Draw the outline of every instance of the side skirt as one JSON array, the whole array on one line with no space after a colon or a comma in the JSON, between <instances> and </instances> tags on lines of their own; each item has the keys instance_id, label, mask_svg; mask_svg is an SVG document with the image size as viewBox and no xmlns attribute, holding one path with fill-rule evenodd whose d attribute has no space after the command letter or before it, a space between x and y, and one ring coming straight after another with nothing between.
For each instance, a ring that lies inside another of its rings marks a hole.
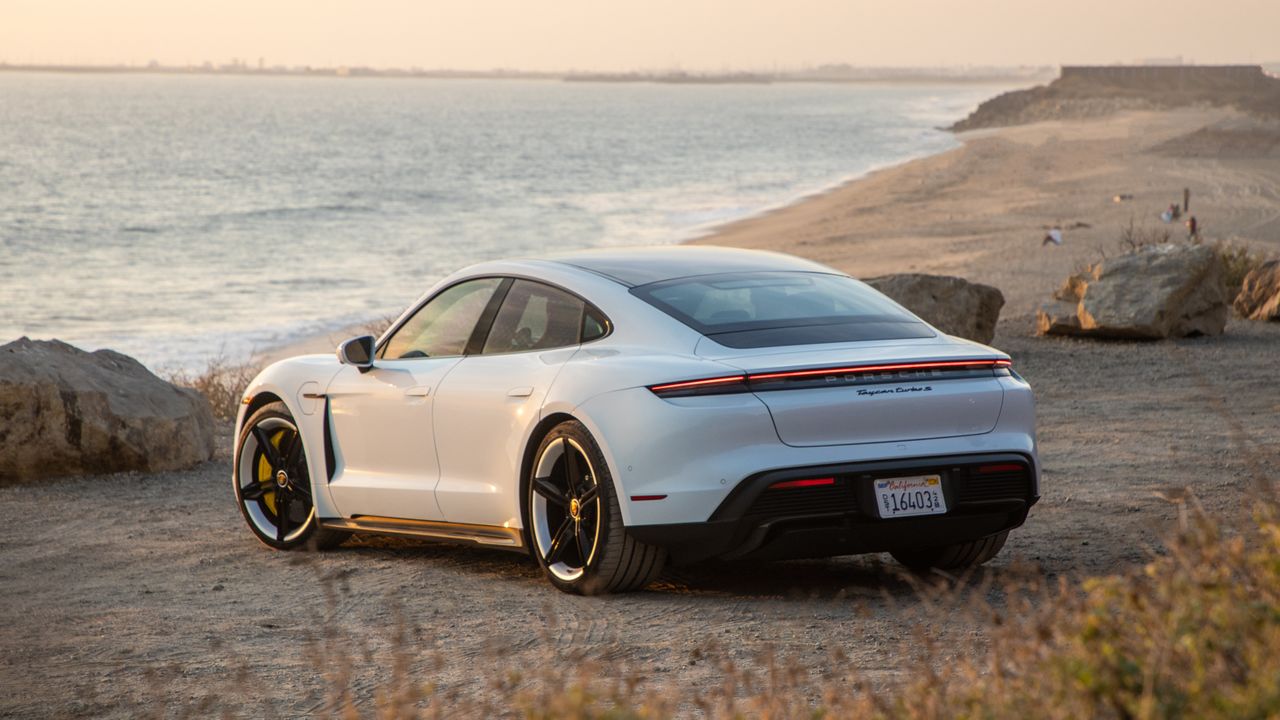
<instances>
[{"instance_id":1,"label":"side skirt","mask_svg":"<svg viewBox=\"0 0 1280 720\"><path fill-rule=\"evenodd\" d=\"M353 532L381 534L470 543L519 551L524 548L523 534L519 529L493 526L417 520L371 516L356 516L350 519L336 518L322 518L320 522L322 527Z\"/></svg>"}]
</instances>

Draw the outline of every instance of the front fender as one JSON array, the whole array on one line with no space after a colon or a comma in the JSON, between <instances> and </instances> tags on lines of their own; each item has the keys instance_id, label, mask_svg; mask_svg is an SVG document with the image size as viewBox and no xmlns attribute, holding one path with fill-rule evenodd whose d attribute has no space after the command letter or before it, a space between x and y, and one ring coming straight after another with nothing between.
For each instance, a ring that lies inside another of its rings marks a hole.
<instances>
[{"instance_id":1,"label":"front fender","mask_svg":"<svg viewBox=\"0 0 1280 720\"><path fill-rule=\"evenodd\" d=\"M302 435L307 464L309 469L315 508L319 517L337 517L337 512L328 491L324 428L327 419L323 394L329 383L341 368L336 359L326 354L287 359L268 366L253 379L243 393L236 420L234 453L240 454L240 437L250 412L275 398L284 403Z\"/></svg>"}]
</instances>

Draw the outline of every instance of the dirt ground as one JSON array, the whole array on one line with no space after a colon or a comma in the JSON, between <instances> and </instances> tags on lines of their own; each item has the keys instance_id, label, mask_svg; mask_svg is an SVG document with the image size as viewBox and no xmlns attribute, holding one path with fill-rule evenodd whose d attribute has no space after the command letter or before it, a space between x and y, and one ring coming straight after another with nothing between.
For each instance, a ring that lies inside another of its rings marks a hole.
<instances>
[{"instance_id":1,"label":"dirt ground","mask_svg":"<svg viewBox=\"0 0 1280 720\"><path fill-rule=\"evenodd\" d=\"M1039 396L1044 497L996 560L948 601L934 608L918 596L887 555L754 565L717 564L689 570L642 593L606 598L575 598L552 590L529 558L499 551L390 539L364 539L327 553L278 553L253 540L232 502L229 460L220 459L187 472L71 479L47 485L0 487L0 717L133 717L152 711L234 712L248 716L306 716L319 708L346 660L353 664L350 686L367 703L392 671L394 647L409 649L413 675L463 693L485 693L514 668L527 671L556 663L622 663L648 682L708 690L721 683L720 659L751 665L767 648L820 672L856 672L870 680L911 667L911 626L926 617L957 642L981 634L981 625L957 609L984 591L979 579L1000 581L1032 571L1051 577L1105 573L1146 558L1177 511L1162 495L1192 488L1212 513L1230 519L1245 513L1251 473L1245 454L1257 455L1273 469L1280 426L1280 388L1274 380L1275 358L1280 357L1280 324L1233 322L1224 337L1144 344L1032 338L1024 333L1029 317L1002 320L996 344L1008 350ZM325 657L315 656L327 628L334 633ZM828 660L835 650L849 658L835 669Z\"/></svg>"}]
</instances>

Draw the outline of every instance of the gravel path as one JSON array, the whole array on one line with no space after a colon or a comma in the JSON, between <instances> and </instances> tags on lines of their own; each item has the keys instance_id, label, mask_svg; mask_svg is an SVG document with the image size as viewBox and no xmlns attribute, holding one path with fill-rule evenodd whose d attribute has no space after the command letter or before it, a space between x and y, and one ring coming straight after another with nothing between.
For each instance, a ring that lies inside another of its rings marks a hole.
<instances>
[{"instance_id":1,"label":"gravel path","mask_svg":"<svg viewBox=\"0 0 1280 720\"><path fill-rule=\"evenodd\" d=\"M472 697L490 692L511 671L580 663L620 663L652 682L710 690L722 681L716 658L749 665L768 647L806 666L878 679L907 667L912 657L911 628L924 616L954 642L981 638L981 627L955 608L991 593L981 581L1103 573L1143 560L1177 511L1160 496L1191 486L1213 514L1240 518L1251 482L1244 446L1275 468L1280 405L1274 358L1280 357L1280 326L1233 322L1224 337L1151 344L1101 343L1028 337L1029 316L1003 319L997 341L1038 391L1045 497L992 565L937 608L921 599L886 557L702 567L639 594L596 599L569 597L551 589L528 558L498 551L388 539L365 539L324 554L272 552L252 539L231 501L228 460L211 462L188 472L70 479L48 485L0 487L0 716L135 717L146 712L304 716L321 706L327 691L346 683L366 702L394 670L394 648L406 649L413 676ZM837 650L848 659L833 667L829 657Z\"/></svg>"}]
</instances>

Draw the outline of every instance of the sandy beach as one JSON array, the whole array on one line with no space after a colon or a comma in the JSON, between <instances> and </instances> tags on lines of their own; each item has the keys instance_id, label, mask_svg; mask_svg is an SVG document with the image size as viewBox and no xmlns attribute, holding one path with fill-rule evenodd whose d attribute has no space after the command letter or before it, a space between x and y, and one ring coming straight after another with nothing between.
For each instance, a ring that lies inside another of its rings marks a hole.
<instances>
[{"instance_id":1,"label":"sandy beach","mask_svg":"<svg viewBox=\"0 0 1280 720\"><path fill-rule=\"evenodd\" d=\"M1181 223L1165 224L1157 216L1171 203L1181 203L1184 187L1191 190L1190 214L1196 216L1207 239L1240 239L1275 252L1280 250L1280 160L1273 156L1251 156L1236 149L1196 147L1180 151L1176 140L1210 124L1228 122L1239 117L1231 110L1181 110L1168 112L1130 113L1100 120L1054 122L960 133L961 148L880 171L820 196L725 227L695 242L782 251L812 258L862 278L905 271L955 275L1000 288L1006 299L1000 331L1011 334L1029 333L1034 310L1075 267L1119 252L1120 231L1132 221L1136 227L1168 231L1175 240L1187 236ZM1041 247L1047 228L1061 226L1065 239L1062 247ZM1118 195L1132 196L1121 202L1112 201Z\"/></svg>"},{"instance_id":2,"label":"sandy beach","mask_svg":"<svg viewBox=\"0 0 1280 720\"><path fill-rule=\"evenodd\" d=\"M260 547L245 530L232 502L226 456L188 472L71 479L41 486L0 488L8 519L0 533L0 714L120 717L202 702L250 715L304 716L321 706L329 679L307 648L321 641L320 621L337 621L358 657L352 685L358 697L371 698L391 657L398 617L410 628L413 671L446 687L482 694L495 678L476 674L477 665L514 668L583 656L628 664L650 683L709 689L719 684L718 660L751 665L766 648L821 672L883 677L909 669L913 656L903 628L927 610L885 557L776 563L767 572L723 564L681 573L645 592L601 600L551 592L527 557L388 539L364 539L327 554L281 554ZM957 275L998 287L1007 299L995 340L1037 390L1044 498L998 558L960 591L960 601L1031 569L1051 579L1109 573L1148 557L1179 513L1172 501L1190 487L1209 512L1228 520L1242 517L1259 467L1276 467L1274 439L1280 431L1280 388L1274 380L1274 358L1280 357L1280 325L1232 320L1224 336L1153 343L1101 342L1033 337L1033 310L1075 267L1117 250L1122 225L1161 227L1158 212L1191 188L1191 207L1209 239L1232 238L1280 253L1280 162L1245 156L1190 157L1156 147L1231 115L1230 111L1191 110L970 132L959 149L881 171L828 193L716 231L698 242L777 250L810 257L862 277L910 271ZM945 636L982 636L963 613L942 612L934 618ZM1064 228L1063 247L1041 247L1047 226ZM295 350L327 350L336 337L323 337ZM833 650L847 658L833 667Z\"/></svg>"}]
</instances>

